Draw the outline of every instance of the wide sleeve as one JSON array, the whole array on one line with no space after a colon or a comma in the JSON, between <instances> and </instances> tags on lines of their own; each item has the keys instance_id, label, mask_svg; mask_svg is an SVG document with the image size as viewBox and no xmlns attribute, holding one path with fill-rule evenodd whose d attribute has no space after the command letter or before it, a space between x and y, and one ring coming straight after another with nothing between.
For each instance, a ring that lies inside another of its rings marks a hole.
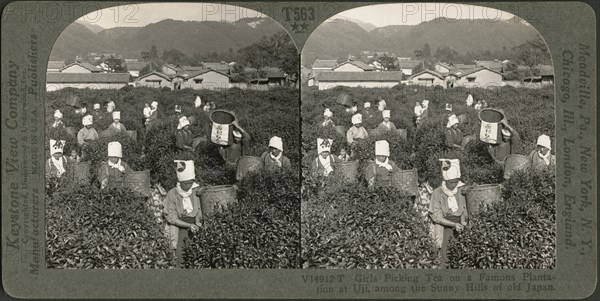
<instances>
[{"instance_id":1,"label":"wide sleeve","mask_svg":"<svg viewBox=\"0 0 600 301\"><path fill-rule=\"evenodd\" d=\"M102 163L98 169L98 179L101 184L103 180L108 178L108 169L106 163Z\"/></svg>"},{"instance_id":2,"label":"wide sleeve","mask_svg":"<svg viewBox=\"0 0 600 301\"><path fill-rule=\"evenodd\" d=\"M178 130L176 133L176 146L181 149L185 148L184 147L183 136L181 132L181 131Z\"/></svg>"},{"instance_id":3,"label":"wide sleeve","mask_svg":"<svg viewBox=\"0 0 600 301\"><path fill-rule=\"evenodd\" d=\"M99 138L99 136L96 130L96 129L93 128L91 129L92 133L92 140L98 140Z\"/></svg>"},{"instance_id":4,"label":"wide sleeve","mask_svg":"<svg viewBox=\"0 0 600 301\"><path fill-rule=\"evenodd\" d=\"M450 148L454 147L454 142L452 138L452 134L451 134L450 130L446 130L445 133L446 142L446 146Z\"/></svg>"},{"instance_id":5,"label":"wide sleeve","mask_svg":"<svg viewBox=\"0 0 600 301\"><path fill-rule=\"evenodd\" d=\"M79 130L79 131L77 135L77 140L79 145L83 145L85 143L83 129Z\"/></svg>"},{"instance_id":6,"label":"wide sleeve","mask_svg":"<svg viewBox=\"0 0 600 301\"><path fill-rule=\"evenodd\" d=\"M431 218L435 224L436 223L441 224L441 220L444 219L441 202L443 201L443 197L441 195L438 191L434 191L431 197L429 209L429 213Z\"/></svg>"},{"instance_id":7,"label":"wide sleeve","mask_svg":"<svg viewBox=\"0 0 600 301\"><path fill-rule=\"evenodd\" d=\"M121 129L123 132L127 131L127 128L122 124L120 124Z\"/></svg>"},{"instance_id":8,"label":"wide sleeve","mask_svg":"<svg viewBox=\"0 0 600 301\"><path fill-rule=\"evenodd\" d=\"M368 132L364 127L361 127L361 131L362 129L364 139L367 139L369 137Z\"/></svg>"},{"instance_id":9,"label":"wide sleeve","mask_svg":"<svg viewBox=\"0 0 600 301\"><path fill-rule=\"evenodd\" d=\"M374 163L370 163L367 167L364 172L365 178L367 181L368 182L369 182L375 177L376 173L376 164Z\"/></svg>"},{"instance_id":10,"label":"wide sleeve","mask_svg":"<svg viewBox=\"0 0 600 301\"><path fill-rule=\"evenodd\" d=\"M175 195L171 190L167 195L165 199L164 208L164 212L166 219L169 224L174 224L177 219L178 221L179 217L177 210L177 199Z\"/></svg>"},{"instance_id":11,"label":"wide sleeve","mask_svg":"<svg viewBox=\"0 0 600 301\"><path fill-rule=\"evenodd\" d=\"M121 163L125 170L125 173L133 172L133 171L126 162L122 161Z\"/></svg>"},{"instance_id":12,"label":"wide sleeve","mask_svg":"<svg viewBox=\"0 0 600 301\"><path fill-rule=\"evenodd\" d=\"M393 124L395 123L390 122L390 128L392 131L396 131L397 129L397 127Z\"/></svg>"},{"instance_id":13,"label":"wide sleeve","mask_svg":"<svg viewBox=\"0 0 600 301\"><path fill-rule=\"evenodd\" d=\"M352 128L351 126L348 130L346 135L347 141L348 144L352 144L354 140L353 139L353 135L354 137L353 133Z\"/></svg>"}]
</instances>

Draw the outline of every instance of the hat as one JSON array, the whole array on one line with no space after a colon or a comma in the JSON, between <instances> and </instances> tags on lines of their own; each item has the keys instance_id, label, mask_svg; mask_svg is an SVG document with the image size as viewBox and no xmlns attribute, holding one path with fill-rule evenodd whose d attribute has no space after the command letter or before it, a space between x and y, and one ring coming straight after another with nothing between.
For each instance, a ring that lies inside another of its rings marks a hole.
<instances>
[{"instance_id":1,"label":"hat","mask_svg":"<svg viewBox=\"0 0 600 301\"><path fill-rule=\"evenodd\" d=\"M181 129L186 126L190 124L190 123L186 116L182 116L179 120L179 123L177 127L178 130Z\"/></svg>"},{"instance_id":2,"label":"hat","mask_svg":"<svg viewBox=\"0 0 600 301\"><path fill-rule=\"evenodd\" d=\"M270 139L269 143L269 147L271 147L281 150L279 151L283 151L283 143L281 138L276 136L274 136Z\"/></svg>"},{"instance_id":3,"label":"hat","mask_svg":"<svg viewBox=\"0 0 600 301\"><path fill-rule=\"evenodd\" d=\"M459 122L459 121L456 115L452 114L454 115L450 115L448 118L447 128L449 128L453 126L454 124L458 124Z\"/></svg>"},{"instance_id":4,"label":"hat","mask_svg":"<svg viewBox=\"0 0 600 301\"><path fill-rule=\"evenodd\" d=\"M242 133L237 130L233 130L233 136L237 138L242 138Z\"/></svg>"},{"instance_id":5,"label":"hat","mask_svg":"<svg viewBox=\"0 0 600 301\"><path fill-rule=\"evenodd\" d=\"M452 111L452 104L446 103L445 108L447 111Z\"/></svg>"},{"instance_id":6,"label":"hat","mask_svg":"<svg viewBox=\"0 0 600 301\"><path fill-rule=\"evenodd\" d=\"M382 111L382 114L383 118L390 118L390 110L386 110Z\"/></svg>"},{"instance_id":7,"label":"hat","mask_svg":"<svg viewBox=\"0 0 600 301\"><path fill-rule=\"evenodd\" d=\"M376 141L375 146L375 155L378 156L388 156L388 158L390 154L389 147L389 143L385 140L379 140L381 141Z\"/></svg>"},{"instance_id":8,"label":"hat","mask_svg":"<svg viewBox=\"0 0 600 301\"><path fill-rule=\"evenodd\" d=\"M317 144L318 154L320 154L325 151L330 152L331 150L331 146L333 142L333 139L327 139L317 138Z\"/></svg>"},{"instance_id":9,"label":"hat","mask_svg":"<svg viewBox=\"0 0 600 301\"><path fill-rule=\"evenodd\" d=\"M352 116L352 122L353 126L354 124L358 124L362 123L362 115L360 114L356 114Z\"/></svg>"},{"instance_id":10,"label":"hat","mask_svg":"<svg viewBox=\"0 0 600 301\"><path fill-rule=\"evenodd\" d=\"M365 102L364 104L364 108L370 108L371 107L371 103L369 102Z\"/></svg>"},{"instance_id":11,"label":"hat","mask_svg":"<svg viewBox=\"0 0 600 301\"><path fill-rule=\"evenodd\" d=\"M442 162L442 176L444 181L448 180L459 179L461 176L460 167L460 163L459 159L440 159L438 160Z\"/></svg>"},{"instance_id":12,"label":"hat","mask_svg":"<svg viewBox=\"0 0 600 301\"><path fill-rule=\"evenodd\" d=\"M537 140L537 144L538 146L542 146L548 148L550 151L551 149L551 142L550 137L544 134L540 136L539 136Z\"/></svg>"},{"instance_id":13,"label":"hat","mask_svg":"<svg viewBox=\"0 0 600 301\"><path fill-rule=\"evenodd\" d=\"M50 154L52 155L56 153L63 153L63 149L66 142L65 140L57 140L51 139L49 140L50 150Z\"/></svg>"},{"instance_id":14,"label":"hat","mask_svg":"<svg viewBox=\"0 0 600 301\"><path fill-rule=\"evenodd\" d=\"M195 174L194 161L192 160L174 160L176 167L177 178L179 182L187 181L196 179L195 178Z\"/></svg>"},{"instance_id":15,"label":"hat","mask_svg":"<svg viewBox=\"0 0 600 301\"><path fill-rule=\"evenodd\" d=\"M158 102L157 101L153 101L151 104L151 107L157 108L158 104Z\"/></svg>"},{"instance_id":16,"label":"hat","mask_svg":"<svg viewBox=\"0 0 600 301\"><path fill-rule=\"evenodd\" d=\"M467 97L466 101L466 105L469 106L471 106L473 103L473 98L471 94L470 93Z\"/></svg>"},{"instance_id":17,"label":"hat","mask_svg":"<svg viewBox=\"0 0 600 301\"><path fill-rule=\"evenodd\" d=\"M201 106L201 102L202 104L200 96L197 95L195 99L195 106L196 108Z\"/></svg>"},{"instance_id":18,"label":"hat","mask_svg":"<svg viewBox=\"0 0 600 301\"><path fill-rule=\"evenodd\" d=\"M113 113L112 111L112 116L113 120L117 119L121 119L121 116L120 111L114 111Z\"/></svg>"},{"instance_id":19,"label":"hat","mask_svg":"<svg viewBox=\"0 0 600 301\"><path fill-rule=\"evenodd\" d=\"M329 108L326 108L324 111L324 116L331 117L332 117L333 114L332 113Z\"/></svg>"},{"instance_id":20,"label":"hat","mask_svg":"<svg viewBox=\"0 0 600 301\"><path fill-rule=\"evenodd\" d=\"M93 124L93 119L92 115L87 115L82 118L82 122L84 126L91 125Z\"/></svg>"},{"instance_id":21,"label":"hat","mask_svg":"<svg viewBox=\"0 0 600 301\"><path fill-rule=\"evenodd\" d=\"M381 99L378 103L379 106L384 106L384 108L387 104L385 100Z\"/></svg>"},{"instance_id":22,"label":"hat","mask_svg":"<svg viewBox=\"0 0 600 301\"><path fill-rule=\"evenodd\" d=\"M510 136L513 134L508 130L503 128L502 131L501 130L503 136Z\"/></svg>"},{"instance_id":23,"label":"hat","mask_svg":"<svg viewBox=\"0 0 600 301\"><path fill-rule=\"evenodd\" d=\"M423 106L427 107L429 103L429 100L423 100L422 102L422 106Z\"/></svg>"},{"instance_id":24,"label":"hat","mask_svg":"<svg viewBox=\"0 0 600 301\"><path fill-rule=\"evenodd\" d=\"M179 105L175 105L175 111L181 113L181 106Z\"/></svg>"},{"instance_id":25,"label":"hat","mask_svg":"<svg viewBox=\"0 0 600 301\"><path fill-rule=\"evenodd\" d=\"M54 117L57 118L63 118L63 114L59 111L61 110L56 110L54 113Z\"/></svg>"},{"instance_id":26,"label":"hat","mask_svg":"<svg viewBox=\"0 0 600 301\"><path fill-rule=\"evenodd\" d=\"M116 157L121 158L122 156L122 148L121 144L117 141L113 141L113 142L108 143L108 157Z\"/></svg>"},{"instance_id":27,"label":"hat","mask_svg":"<svg viewBox=\"0 0 600 301\"><path fill-rule=\"evenodd\" d=\"M99 109L100 109L100 104L99 103L95 103L93 106L93 108L94 110Z\"/></svg>"}]
</instances>

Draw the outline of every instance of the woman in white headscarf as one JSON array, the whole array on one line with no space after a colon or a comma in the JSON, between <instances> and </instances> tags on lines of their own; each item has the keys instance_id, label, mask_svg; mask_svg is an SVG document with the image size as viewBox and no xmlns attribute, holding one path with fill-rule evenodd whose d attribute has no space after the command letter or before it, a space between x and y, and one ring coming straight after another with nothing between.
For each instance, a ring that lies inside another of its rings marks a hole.
<instances>
[{"instance_id":1,"label":"woman in white headscarf","mask_svg":"<svg viewBox=\"0 0 600 301\"><path fill-rule=\"evenodd\" d=\"M187 150L192 151L194 150L193 141L194 137L192 132L189 129L190 123L186 116L182 116L179 120L176 133L176 143L177 147L181 150Z\"/></svg>"},{"instance_id":2,"label":"woman in white headscarf","mask_svg":"<svg viewBox=\"0 0 600 301\"><path fill-rule=\"evenodd\" d=\"M462 151L464 149L463 140L463 135L462 131L458 127L459 121L456 115L449 115L445 133L446 141L446 146L451 149Z\"/></svg>"},{"instance_id":3,"label":"woman in white headscarf","mask_svg":"<svg viewBox=\"0 0 600 301\"><path fill-rule=\"evenodd\" d=\"M47 162L46 171L46 178L62 178L65 174L69 167L69 160L63 155L63 151L66 141L62 140L49 139L50 153L50 157Z\"/></svg>"},{"instance_id":4,"label":"woman in white headscarf","mask_svg":"<svg viewBox=\"0 0 600 301\"><path fill-rule=\"evenodd\" d=\"M270 139L269 144L269 149L261 154L261 159L264 164L263 166L265 171L269 172L271 171L280 170L283 168L290 168L291 164L288 158L283 155L283 143L280 137L275 136Z\"/></svg>"},{"instance_id":5,"label":"woman in white headscarf","mask_svg":"<svg viewBox=\"0 0 600 301\"><path fill-rule=\"evenodd\" d=\"M112 114L113 124L112 122L108 129L110 131L111 135L113 135L121 133L125 133L127 130L125 126L121 123L120 122L121 116L120 111L113 111Z\"/></svg>"},{"instance_id":6,"label":"woman in white headscarf","mask_svg":"<svg viewBox=\"0 0 600 301\"><path fill-rule=\"evenodd\" d=\"M556 160L555 155L551 155L551 140L549 136L545 135L540 135L537 140L537 149L532 151L530 154L530 158L533 167L537 169L552 168L556 167Z\"/></svg>"},{"instance_id":7,"label":"woman in white headscarf","mask_svg":"<svg viewBox=\"0 0 600 301\"><path fill-rule=\"evenodd\" d=\"M369 187L385 187L390 185L391 179L393 173L399 170L397 166L393 161L389 159L390 153L389 147L389 143L385 140L381 140L375 142L375 160L369 164L365 170L365 178L367 181Z\"/></svg>"},{"instance_id":8,"label":"woman in white headscarf","mask_svg":"<svg viewBox=\"0 0 600 301\"><path fill-rule=\"evenodd\" d=\"M333 170L333 164L337 162L336 156L331 155L331 148L333 141L332 139L327 139L317 138L317 146L318 156L313 161L311 165L311 171L313 176L329 176Z\"/></svg>"},{"instance_id":9,"label":"woman in white headscarf","mask_svg":"<svg viewBox=\"0 0 600 301\"><path fill-rule=\"evenodd\" d=\"M331 119L333 114L331 110L328 108L326 108L323 113L324 119L322 123L321 124L322 127L334 127L335 125L332 119Z\"/></svg>"},{"instance_id":10,"label":"woman in white headscarf","mask_svg":"<svg viewBox=\"0 0 600 301\"><path fill-rule=\"evenodd\" d=\"M429 117L430 111L428 105L429 107L429 100L423 100L421 104L421 112L419 116L417 117L416 124L419 125L427 118Z\"/></svg>"},{"instance_id":11,"label":"woman in white headscarf","mask_svg":"<svg viewBox=\"0 0 600 301\"><path fill-rule=\"evenodd\" d=\"M197 232L200 228L202 224L202 212L199 198L196 193L199 186L195 181L195 172L194 161L190 160L186 161L180 160L175 160L177 176L178 181L177 185L168 192L164 202L164 212L169 229L169 238L171 243L171 247L175 252L178 262L178 267L182 261L182 247L184 239L188 236L188 231Z\"/></svg>"},{"instance_id":12,"label":"woman in white headscarf","mask_svg":"<svg viewBox=\"0 0 600 301\"><path fill-rule=\"evenodd\" d=\"M98 170L98 179L100 183L102 189L117 187L120 187L124 184L125 174L132 171L129 167L126 162L122 161L122 147L120 143L116 141L108 143L108 161L102 162Z\"/></svg>"},{"instance_id":13,"label":"woman in white headscarf","mask_svg":"<svg viewBox=\"0 0 600 301\"><path fill-rule=\"evenodd\" d=\"M150 106L149 114L147 115L150 116L146 118L146 131L150 131L158 120L158 103L157 101L153 101Z\"/></svg>"},{"instance_id":14,"label":"woman in white headscarf","mask_svg":"<svg viewBox=\"0 0 600 301\"><path fill-rule=\"evenodd\" d=\"M435 242L439 251L440 265L444 269L448 260L447 249L448 242L454 234L454 231L462 231L467 224L468 217L465 198L462 192L462 188L466 185L460 181L461 174L460 169L460 161L457 159L439 159L442 163L442 173L443 181L441 186L433 190L430 201L429 215L434 224Z\"/></svg>"},{"instance_id":15,"label":"woman in white headscarf","mask_svg":"<svg viewBox=\"0 0 600 301\"><path fill-rule=\"evenodd\" d=\"M54 123L52 124L52 128L59 129L64 129L65 127L63 121L62 122L63 114L59 111L61 110L56 110L54 113Z\"/></svg>"},{"instance_id":16,"label":"woman in white headscarf","mask_svg":"<svg viewBox=\"0 0 600 301\"><path fill-rule=\"evenodd\" d=\"M396 131L397 129L395 125L390 121L390 110L384 110L382 113L383 120L379 125L377 128L383 132L390 131Z\"/></svg>"}]
</instances>

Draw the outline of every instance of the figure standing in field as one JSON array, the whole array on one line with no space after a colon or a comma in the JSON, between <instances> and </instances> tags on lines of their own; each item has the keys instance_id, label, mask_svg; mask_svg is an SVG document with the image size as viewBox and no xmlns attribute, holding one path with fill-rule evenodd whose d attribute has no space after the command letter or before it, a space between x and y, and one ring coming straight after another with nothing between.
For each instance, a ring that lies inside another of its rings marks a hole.
<instances>
[{"instance_id":1,"label":"figure standing in field","mask_svg":"<svg viewBox=\"0 0 600 301\"><path fill-rule=\"evenodd\" d=\"M429 211L429 215L434 224L435 241L439 252L440 264L440 268L445 268L448 260L447 249L448 243L455 231L462 231L467 224L468 217L467 213L465 196L462 193L462 187L466 185L460 181L461 174L460 169L460 161L457 159L439 159L442 163L442 176L443 180L441 186L435 189L431 195Z\"/></svg>"},{"instance_id":2,"label":"figure standing in field","mask_svg":"<svg viewBox=\"0 0 600 301\"><path fill-rule=\"evenodd\" d=\"M518 132L504 119L500 122L502 123L502 128L501 132L502 136L502 140L497 144L488 146L488 151L490 155L494 160L497 164L503 164L505 159L510 155L515 154L518 146L520 142L520 136Z\"/></svg>"},{"instance_id":3,"label":"figure standing in field","mask_svg":"<svg viewBox=\"0 0 600 301\"><path fill-rule=\"evenodd\" d=\"M200 108L202 104L202 102L200 96L197 94L195 94L195 98L194 105L195 108Z\"/></svg>"},{"instance_id":4,"label":"figure standing in field","mask_svg":"<svg viewBox=\"0 0 600 301\"><path fill-rule=\"evenodd\" d=\"M427 100L423 100L421 104L421 112L416 121L417 127L418 127L429 117L430 111L428 105L429 107L429 101Z\"/></svg>"},{"instance_id":5,"label":"figure standing in field","mask_svg":"<svg viewBox=\"0 0 600 301\"><path fill-rule=\"evenodd\" d=\"M453 111L453 109L452 104L448 103L446 103L445 108L446 112L448 117L454 114Z\"/></svg>"},{"instance_id":6,"label":"figure standing in field","mask_svg":"<svg viewBox=\"0 0 600 301\"><path fill-rule=\"evenodd\" d=\"M226 146L219 146L219 152L221 156L226 163L231 165L236 164L237 160L244 155L248 155L249 149L249 145L251 140L251 136L240 126L236 117L232 123L233 131L233 144Z\"/></svg>"},{"instance_id":7,"label":"figure standing in field","mask_svg":"<svg viewBox=\"0 0 600 301\"><path fill-rule=\"evenodd\" d=\"M311 164L311 168L310 169L313 176L323 176L328 177L333 171L333 164L337 162L336 158L331 155L331 147L333 143L333 139L327 139L317 138L317 150L318 154Z\"/></svg>"},{"instance_id":8,"label":"figure standing in field","mask_svg":"<svg viewBox=\"0 0 600 301\"><path fill-rule=\"evenodd\" d=\"M173 128L177 128L178 127L180 118L183 117L182 112L181 106L179 105L175 105L174 108L175 113L172 118L172 124Z\"/></svg>"},{"instance_id":9,"label":"figure standing in field","mask_svg":"<svg viewBox=\"0 0 600 301\"><path fill-rule=\"evenodd\" d=\"M391 116L390 110L384 110L382 113L383 120L379 125L377 128L383 132L390 131L397 131L397 129L395 125L390 121L390 114Z\"/></svg>"},{"instance_id":10,"label":"figure standing in field","mask_svg":"<svg viewBox=\"0 0 600 301\"><path fill-rule=\"evenodd\" d=\"M102 162L98 170L98 180L99 180L101 189L104 189L123 186L125 177L125 174L132 171L126 162L122 161L122 147L120 143L116 141L108 143L108 161Z\"/></svg>"},{"instance_id":11,"label":"figure standing in field","mask_svg":"<svg viewBox=\"0 0 600 301\"><path fill-rule=\"evenodd\" d=\"M76 146L78 145L71 145L70 155L68 159L71 163L76 163L81 162L81 159L78 147Z\"/></svg>"},{"instance_id":12,"label":"figure standing in field","mask_svg":"<svg viewBox=\"0 0 600 301\"><path fill-rule=\"evenodd\" d=\"M99 139L99 136L97 132L93 127L93 118L91 115L87 115L82 118L82 123L84 127L80 129L77 135L77 139L78 143L81 148L82 152L82 158L85 159L86 157L86 153L90 143L94 141Z\"/></svg>"},{"instance_id":13,"label":"figure standing in field","mask_svg":"<svg viewBox=\"0 0 600 301\"><path fill-rule=\"evenodd\" d=\"M270 139L269 144L269 150L261 155L261 159L264 164L264 170L268 172L289 168L292 166L288 158L283 155L283 143L280 137L275 136Z\"/></svg>"},{"instance_id":14,"label":"figure standing in field","mask_svg":"<svg viewBox=\"0 0 600 301\"><path fill-rule=\"evenodd\" d=\"M52 124L52 128L59 130L61 130L65 128L63 121L62 122L63 114L59 111L61 110L55 110L54 115L54 123Z\"/></svg>"},{"instance_id":15,"label":"figure standing in field","mask_svg":"<svg viewBox=\"0 0 600 301\"><path fill-rule=\"evenodd\" d=\"M109 97L108 102L106 106L107 112L108 113L112 113L115 109L116 107L114 101L112 101Z\"/></svg>"},{"instance_id":16,"label":"figure standing in field","mask_svg":"<svg viewBox=\"0 0 600 301\"><path fill-rule=\"evenodd\" d=\"M186 116L181 116L178 122L176 134L176 144L178 149L181 150L194 151L193 142L194 137L193 134L189 129L189 125L190 123Z\"/></svg>"},{"instance_id":17,"label":"figure standing in field","mask_svg":"<svg viewBox=\"0 0 600 301\"><path fill-rule=\"evenodd\" d=\"M416 102L415 106L413 110L414 112L415 118L414 120L416 125L418 125L420 116L421 116L423 108L422 107L420 102Z\"/></svg>"},{"instance_id":18,"label":"figure standing in field","mask_svg":"<svg viewBox=\"0 0 600 301\"><path fill-rule=\"evenodd\" d=\"M93 106L93 110L91 114L92 114L94 122L100 121L104 117L101 111L100 110L101 108L100 103L95 103Z\"/></svg>"},{"instance_id":19,"label":"figure standing in field","mask_svg":"<svg viewBox=\"0 0 600 301\"><path fill-rule=\"evenodd\" d=\"M188 235L190 231L194 233L198 231L202 225L202 213L200 204L200 200L196 193L196 189L200 186L195 181L195 172L194 161L190 160L186 161L179 160L175 160L178 184L168 192L164 202L164 212L169 229L169 238L173 252L174 250L177 260L177 266L180 267L182 260L183 241Z\"/></svg>"},{"instance_id":20,"label":"figure standing in field","mask_svg":"<svg viewBox=\"0 0 600 301\"><path fill-rule=\"evenodd\" d=\"M389 158L390 155L389 144L386 140L380 140L375 143L375 160L368 165L365 169L365 178L367 181L368 187L372 188L375 187L385 187L390 185L392 176L393 173L399 170L396 164L391 160Z\"/></svg>"},{"instance_id":21,"label":"figure standing in field","mask_svg":"<svg viewBox=\"0 0 600 301\"><path fill-rule=\"evenodd\" d=\"M326 108L323 113L324 119L322 123L321 124L322 127L335 127L335 125L332 119L331 119L333 114L330 110L329 108Z\"/></svg>"},{"instance_id":22,"label":"figure standing in field","mask_svg":"<svg viewBox=\"0 0 600 301\"><path fill-rule=\"evenodd\" d=\"M365 102L363 106L364 106L364 108L362 114L365 123L366 123L374 117L374 115L371 109L371 103L369 102Z\"/></svg>"},{"instance_id":23,"label":"figure standing in field","mask_svg":"<svg viewBox=\"0 0 600 301\"><path fill-rule=\"evenodd\" d=\"M147 132L151 131L154 126L155 128L157 121L158 123L158 103L157 101L153 101L150 106L149 117L147 117L146 122L146 130Z\"/></svg>"},{"instance_id":24,"label":"figure standing in field","mask_svg":"<svg viewBox=\"0 0 600 301\"><path fill-rule=\"evenodd\" d=\"M463 139L463 135L462 131L458 127L459 121L456 115L451 115L448 119L446 133L445 132L446 142L446 146L450 149L458 150L460 151L464 150Z\"/></svg>"},{"instance_id":25,"label":"figure standing in field","mask_svg":"<svg viewBox=\"0 0 600 301\"><path fill-rule=\"evenodd\" d=\"M339 162L347 162L351 160L351 158L346 149L346 147L342 146L340 149L339 154L337 158Z\"/></svg>"},{"instance_id":26,"label":"figure standing in field","mask_svg":"<svg viewBox=\"0 0 600 301\"><path fill-rule=\"evenodd\" d=\"M121 116L120 111L114 111L113 113L112 111L112 116L113 122L108 128L109 131L111 136L126 132L127 130L125 126L121 123L120 122Z\"/></svg>"},{"instance_id":27,"label":"figure standing in field","mask_svg":"<svg viewBox=\"0 0 600 301\"><path fill-rule=\"evenodd\" d=\"M144 103L143 116L143 123L145 127L147 124L148 118L150 117L151 113L151 109L149 101L145 101Z\"/></svg>"},{"instance_id":28,"label":"figure standing in field","mask_svg":"<svg viewBox=\"0 0 600 301\"><path fill-rule=\"evenodd\" d=\"M471 94L468 94L468 95L466 99L466 106L471 107L473 104L473 98Z\"/></svg>"},{"instance_id":29,"label":"figure standing in field","mask_svg":"<svg viewBox=\"0 0 600 301\"><path fill-rule=\"evenodd\" d=\"M551 140L549 136L544 134L538 137L537 142L537 149L532 151L530 154L530 158L533 167L539 170L550 168L554 168L556 165L556 156L551 154Z\"/></svg>"},{"instance_id":30,"label":"figure standing in field","mask_svg":"<svg viewBox=\"0 0 600 301\"><path fill-rule=\"evenodd\" d=\"M63 155L63 151L66 141L62 140L49 139L50 153L50 157L47 162L46 171L46 179L55 178L59 179L63 177L66 173L70 166L69 160Z\"/></svg>"},{"instance_id":31,"label":"figure standing in field","mask_svg":"<svg viewBox=\"0 0 600 301\"><path fill-rule=\"evenodd\" d=\"M362 114L355 114L352 118L352 122L353 126L348 129L346 136L347 142L351 150L351 157L354 157L354 151L352 150L353 146L357 141L368 138L368 133L362 125Z\"/></svg>"}]
</instances>

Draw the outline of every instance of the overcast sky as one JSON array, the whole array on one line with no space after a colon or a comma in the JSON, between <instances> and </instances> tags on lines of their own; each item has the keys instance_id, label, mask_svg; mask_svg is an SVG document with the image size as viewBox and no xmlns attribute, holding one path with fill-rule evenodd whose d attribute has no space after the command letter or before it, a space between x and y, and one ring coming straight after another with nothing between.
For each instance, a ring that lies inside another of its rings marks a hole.
<instances>
[{"instance_id":1,"label":"overcast sky","mask_svg":"<svg viewBox=\"0 0 600 301\"><path fill-rule=\"evenodd\" d=\"M107 28L118 27L139 27L158 22L165 19L170 19L188 21L226 21L233 22L239 19L244 18L264 17L265 16L253 10L237 6L206 3L149 3L145 4L136 4L126 5L108 8L87 14L79 19Z\"/></svg>"},{"instance_id":2,"label":"overcast sky","mask_svg":"<svg viewBox=\"0 0 600 301\"><path fill-rule=\"evenodd\" d=\"M349 10L332 17L332 19L337 18L350 18L373 24L378 27L393 25L414 25L440 17L445 17L455 19L481 19L504 20L512 18L514 16L507 12L485 7L459 4L449 3L404 3L402 4L392 4L370 5Z\"/></svg>"}]
</instances>

